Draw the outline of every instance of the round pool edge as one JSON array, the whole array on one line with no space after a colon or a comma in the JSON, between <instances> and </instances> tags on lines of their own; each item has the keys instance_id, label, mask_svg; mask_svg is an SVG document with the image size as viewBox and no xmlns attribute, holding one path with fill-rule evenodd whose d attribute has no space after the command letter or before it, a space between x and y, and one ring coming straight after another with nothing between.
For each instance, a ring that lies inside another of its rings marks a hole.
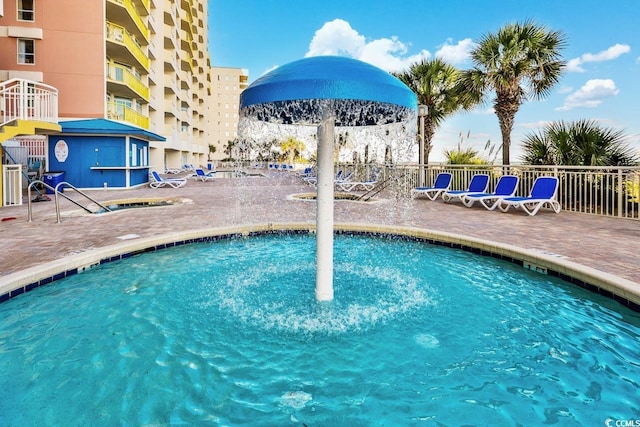
<instances>
[{"instance_id":1,"label":"round pool edge","mask_svg":"<svg viewBox=\"0 0 640 427\"><path fill-rule=\"evenodd\" d=\"M395 236L468 251L481 255L507 260L539 273L552 275L589 290L615 300L633 310L640 312L640 285L630 280L571 261L561 255L499 243L457 234L420 228L358 223L335 223L334 232L340 234L361 234ZM315 223L267 223L225 227L207 228L181 232L166 233L161 235L149 237L137 237L115 244L99 248L95 248L3 276L0 286L0 303L38 287L46 285L68 276L80 273L94 266L124 258L140 253L202 241L208 241L273 233L315 233Z\"/></svg>"}]
</instances>

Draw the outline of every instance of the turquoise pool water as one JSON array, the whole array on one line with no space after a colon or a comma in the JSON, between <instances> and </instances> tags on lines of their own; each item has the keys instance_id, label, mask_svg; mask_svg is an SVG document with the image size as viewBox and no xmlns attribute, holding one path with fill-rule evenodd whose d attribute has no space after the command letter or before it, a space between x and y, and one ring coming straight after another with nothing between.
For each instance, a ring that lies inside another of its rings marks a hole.
<instances>
[{"instance_id":1,"label":"turquoise pool water","mask_svg":"<svg viewBox=\"0 0 640 427\"><path fill-rule=\"evenodd\" d=\"M279 235L187 245L139 255L104 265L35 290L0 304L0 425L214 425L237 426L572 425L605 425L605 419L640 419L637 394L640 387L640 317L613 302L553 278L527 271L513 264L460 251L406 240L356 236L336 236L335 300L328 304L315 303L315 241L307 235Z\"/></svg>"}]
</instances>

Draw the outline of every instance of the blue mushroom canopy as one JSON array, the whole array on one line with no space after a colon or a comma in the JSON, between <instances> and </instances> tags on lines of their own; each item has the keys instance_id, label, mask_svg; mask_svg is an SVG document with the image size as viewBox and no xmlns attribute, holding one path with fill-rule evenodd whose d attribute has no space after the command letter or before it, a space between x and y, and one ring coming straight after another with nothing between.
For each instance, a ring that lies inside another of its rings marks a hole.
<instances>
[{"instance_id":1,"label":"blue mushroom canopy","mask_svg":"<svg viewBox=\"0 0 640 427\"><path fill-rule=\"evenodd\" d=\"M365 62L346 57L332 56L319 56L302 59L283 65L261 77L242 92L240 100L241 115L268 122L287 124L319 124L328 105L335 115L337 126L361 126L394 123L406 120L409 115L417 109L416 95L401 81L389 73Z\"/></svg>"}]
</instances>

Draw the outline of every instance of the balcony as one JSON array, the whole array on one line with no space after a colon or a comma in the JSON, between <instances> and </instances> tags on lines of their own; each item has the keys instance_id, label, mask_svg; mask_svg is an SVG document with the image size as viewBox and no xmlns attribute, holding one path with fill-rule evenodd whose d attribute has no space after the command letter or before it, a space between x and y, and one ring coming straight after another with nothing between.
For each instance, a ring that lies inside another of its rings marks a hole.
<instances>
[{"instance_id":1,"label":"balcony","mask_svg":"<svg viewBox=\"0 0 640 427\"><path fill-rule=\"evenodd\" d=\"M42 83L21 79L12 79L0 83L0 126L16 120L30 120L54 123L58 124L58 90L52 87Z\"/></svg>"},{"instance_id":2,"label":"balcony","mask_svg":"<svg viewBox=\"0 0 640 427\"><path fill-rule=\"evenodd\" d=\"M133 65L148 72L149 68L149 58L143 51L141 47L131 35L124 27L108 22L106 23L107 43L107 55L113 59L119 62Z\"/></svg>"},{"instance_id":3,"label":"balcony","mask_svg":"<svg viewBox=\"0 0 640 427\"><path fill-rule=\"evenodd\" d=\"M181 45L181 49L186 52L187 52L191 55L193 55L193 49L192 44L193 38L191 34L191 33L183 30L179 30L179 33Z\"/></svg>"},{"instance_id":4,"label":"balcony","mask_svg":"<svg viewBox=\"0 0 640 427\"><path fill-rule=\"evenodd\" d=\"M174 54L173 53L169 55L165 55L164 62L164 71L165 73L170 72L176 72L180 69L177 65L177 61Z\"/></svg>"},{"instance_id":5,"label":"balcony","mask_svg":"<svg viewBox=\"0 0 640 427\"><path fill-rule=\"evenodd\" d=\"M170 25L164 24L164 49L169 50L173 50L177 49L178 45L177 38L175 32L175 28Z\"/></svg>"},{"instance_id":6,"label":"balcony","mask_svg":"<svg viewBox=\"0 0 640 427\"><path fill-rule=\"evenodd\" d=\"M21 79L11 79L0 83L0 142L4 141L18 135L42 133L47 133L53 131L61 131L58 122L58 90L54 87L33 81Z\"/></svg>"},{"instance_id":7,"label":"balcony","mask_svg":"<svg viewBox=\"0 0 640 427\"><path fill-rule=\"evenodd\" d=\"M149 89L142 80L127 68L123 66L108 62L107 65L107 89L110 93L127 98L139 98L148 102L149 98Z\"/></svg>"},{"instance_id":8,"label":"balcony","mask_svg":"<svg viewBox=\"0 0 640 427\"><path fill-rule=\"evenodd\" d=\"M151 8L150 7L150 0L135 0L136 4L142 7L146 12L146 14L148 14Z\"/></svg>"},{"instance_id":9,"label":"balcony","mask_svg":"<svg viewBox=\"0 0 640 427\"><path fill-rule=\"evenodd\" d=\"M136 36L137 39L147 44L150 37L149 30L132 1L133 0L107 0L106 4L107 8L106 12L108 20L116 22L125 27L129 31Z\"/></svg>"},{"instance_id":10,"label":"balcony","mask_svg":"<svg viewBox=\"0 0 640 427\"><path fill-rule=\"evenodd\" d=\"M177 26L177 22L176 18L177 14L177 9L174 3L169 0L165 0L164 17L164 23L173 27Z\"/></svg>"},{"instance_id":11,"label":"balcony","mask_svg":"<svg viewBox=\"0 0 640 427\"><path fill-rule=\"evenodd\" d=\"M176 94L178 93L178 89L176 80L174 74L165 74L164 77L164 93L167 94Z\"/></svg>"},{"instance_id":12,"label":"balcony","mask_svg":"<svg viewBox=\"0 0 640 427\"><path fill-rule=\"evenodd\" d=\"M111 102L107 102L107 118L113 120L120 121L124 121L145 129L149 129L149 117L148 117L121 103Z\"/></svg>"}]
</instances>

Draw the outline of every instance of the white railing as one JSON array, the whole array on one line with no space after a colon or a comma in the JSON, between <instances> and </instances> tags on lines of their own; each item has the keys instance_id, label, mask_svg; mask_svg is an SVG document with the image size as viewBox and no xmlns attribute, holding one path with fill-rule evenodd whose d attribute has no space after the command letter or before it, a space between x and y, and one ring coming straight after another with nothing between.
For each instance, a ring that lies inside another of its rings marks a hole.
<instances>
[{"instance_id":1,"label":"white railing","mask_svg":"<svg viewBox=\"0 0 640 427\"><path fill-rule=\"evenodd\" d=\"M528 195L535 179L539 176L558 176L560 184L557 196L563 210L612 217L640 220L640 166L628 167L613 167L512 165L507 167L492 165L461 165L431 164L423 167L423 177L420 181L420 169L417 165L388 167L382 168L383 177L389 182L389 189L398 193L407 195L414 188L420 185L430 186L439 172L449 172L453 174L452 189L464 190L473 175L479 173L487 173L491 176L490 191L494 188L495 183L502 174L519 175L520 181L517 195ZM372 174L369 168L378 166L361 165L338 165L337 167L346 171L355 171L362 179Z\"/></svg>"},{"instance_id":2,"label":"white railing","mask_svg":"<svg viewBox=\"0 0 640 427\"><path fill-rule=\"evenodd\" d=\"M34 120L54 123L58 123L58 90L51 86L41 83L23 79L14 78L0 83L0 106L1 111L0 126L7 124L15 120Z\"/></svg>"}]
</instances>

